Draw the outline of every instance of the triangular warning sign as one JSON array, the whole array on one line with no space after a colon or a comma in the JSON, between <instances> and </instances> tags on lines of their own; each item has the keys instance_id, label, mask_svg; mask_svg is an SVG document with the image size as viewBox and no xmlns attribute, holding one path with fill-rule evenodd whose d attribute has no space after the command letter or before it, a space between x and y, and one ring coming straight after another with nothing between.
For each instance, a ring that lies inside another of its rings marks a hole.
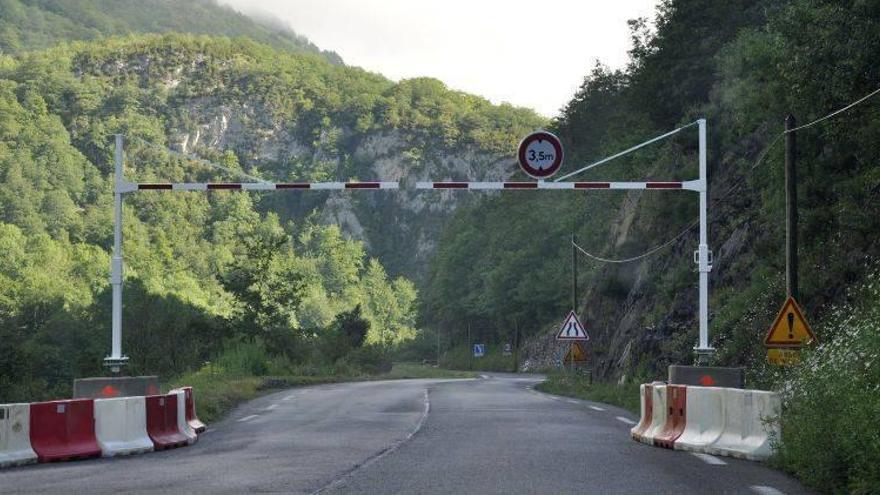
<instances>
[{"instance_id":1,"label":"triangular warning sign","mask_svg":"<svg viewBox=\"0 0 880 495\"><path fill-rule=\"evenodd\" d=\"M564 363L568 364L572 362L572 359L576 363L582 363L586 361L586 354L583 348L579 342L573 342L570 349L566 354L563 360Z\"/></svg>"},{"instance_id":2,"label":"triangular warning sign","mask_svg":"<svg viewBox=\"0 0 880 495\"><path fill-rule=\"evenodd\" d=\"M766 347L803 347L817 340L800 307L793 297L789 297L767 334L764 341Z\"/></svg>"},{"instance_id":3,"label":"triangular warning sign","mask_svg":"<svg viewBox=\"0 0 880 495\"><path fill-rule=\"evenodd\" d=\"M557 334L556 339L562 341L576 341L580 340L585 341L589 340L589 337L583 325L582 325L574 311L571 311L563 324Z\"/></svg>"}]
</instances>

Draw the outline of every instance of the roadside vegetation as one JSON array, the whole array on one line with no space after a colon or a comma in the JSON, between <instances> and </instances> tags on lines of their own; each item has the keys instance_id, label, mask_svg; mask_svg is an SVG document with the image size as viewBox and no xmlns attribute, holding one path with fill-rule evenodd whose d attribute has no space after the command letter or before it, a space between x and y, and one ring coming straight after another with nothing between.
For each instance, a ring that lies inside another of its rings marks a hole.
<instances>
[{"instance_id":1,"label":"roadside vegetation","mask_svg":"<svg viewBox=\"0 0 880 495\"><path fill-rule=\"evenodd\" d=\"M311 366L296 365L286 360L271 356L260 343L237 346L219 356L216 363L208 363L197 371L184 374L168 382L166 388L170 389L181 386L193 386L196 399L196 407L199 418L208 423L215 423L239 403L250 400L263 394L290 388L328 383L375 380L438 378L473 378L478 376L473 372L447 370L424 364L400 362L388 363L390 370L379 372L377 364L364 364L363 356L357 358L359 365L354 364L349 360L335 365Z\"/></svg>"},{"instance_id":2,"label":"roadside vegetation","mask_svg":"<svg viewBox=\"0 0 880 495\"><path fill-rule=\"evenodd\" d=\"M450 90L437 80L419 79L397 83L359 69L335 64L313 54L274 48L246 39L210 38L177 34L136 36L65 45L38 52L26 50L27 35L12 28L8 17L37 15L22 7L0 15L0 32L9 27L19 45L14 57L0 52L0 245L4 254L0 277L0 403L69 397L73 378L106 374L101 363L109 348L110 290L107 277L112 241L113 133L125 133L128 180L193 182L238 180L236 176L165 151L170 139L189 139L209 113L230 107L245 108L242 143L222 152L204 144L186 149L230 169L284 182L329 180L341 173L354 179L373 172L351 155L369 137L391 133L412 145L413 156L462 145L494 153L514 147L516 137L542 121L533 111L493 105L481 98ZM125 373L177 376L219 361L221 355L259 341L273 361L305 367L341 366L368 372L379 353L387 355L417 334L417 289L410 279L393 275L368 247L319 219L326 195L282 201L277 194L218 193L185 195L145 193L127 197L124 222L125 280L123 351L132 357ZM259 159L266 126L283 134L300 158ZM369 324L362 347L349 345L339 331L339 317L355 313ZM79 5L89 11L100 11L97 0ZM367 209L385 224L383 212L371 204ZM44 20L62 22L57 15Z\"/></svg>"},{"instance_id":3,"label":"roadside vegetation","mask_svg":"<svg viewBox=\"0 0 880 495\"><path fill-rule=\"evenodd\" d=\"M713 365L745 367L748 386L780 391L785 401L778 466L821 491L831 493L877 493L880 458L877 419L880 415L877 328L869 316L880 304L876 293L859 303L850 299L855 287L872 284L870 260L880 258L880 138L880 95L798 132L798 170L800 299L822 345L799 366L783 371L768 368L762 338L785 298L783 120L791 112L803 126L880 89L876 60L880 49L880 3L828 0L667 0L660 2L655 24L644 19L631 21L633 45L628 66L616 70L597 64L551 126L565 142L567 172L705 116L709 123L709 235L716 262L711 275L711 344L718 349ZM692 363L697 330L692 252L698 240L696 229L685 230L699 214L692 197L647 193L582 195L564 202L553 196L500 195L458 209L440 242L420 302L422 320L443 329L451 348L467 342L467 326L487 336L488 344L505 341L512 326L543 333L568 310L570 239L573 230L583 250L612 260L638 256L684 232L681 241L641 261L628 264L603 264L582 256L580 287L584 296L578 312L592 332L588 358L597 365L597 380L637 382L634 377L665 378L667 365ZM696 176L697 144L690 131L581 175L577 180L686 180ZM575 393L588 387L552 377L546 386ZM842 320L839 312L852 312L852 320ZM618 392L608 391L609 403Z\"/></svg>"},{"instance_id":4,"label":"roadside vegetation","mask_svg":"<svg viewBox=\"0 0 880 495\"><path fill-rule=\"evenodd\" d=\"M640 403L639 390L640 384L630 383L623 385L598 381L592 381L585 375L554 371L547 374L547 380L535 386L536 390L551 394L577 398L618 406L631 412L636 415L640 415Z\"/></svg>"}]
</instances>

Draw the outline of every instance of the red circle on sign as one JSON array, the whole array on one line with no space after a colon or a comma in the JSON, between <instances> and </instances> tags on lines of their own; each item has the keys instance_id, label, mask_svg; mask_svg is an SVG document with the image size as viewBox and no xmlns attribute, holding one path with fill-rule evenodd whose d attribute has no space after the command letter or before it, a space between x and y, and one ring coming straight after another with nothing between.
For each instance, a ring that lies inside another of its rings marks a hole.
<instances>
[{"instance_id":1,"label":"red circle on sign","mask_svg":"<svg viewBox=\"0 0 880 495\"><path fill-rule=\"evenodd\" d=\"M537 179L545 179L551 177L558 171L562 164L564 159L564 151L560 139L553 134L545 131L540 131L532 134L523 139L519 146L518 155L519 164L523 171L530 176ZM548 141L553 147L555 151L554 160L550 166L545 168L537 168L531 165L527 159L527 153L529 146L536 142L543 142Z\"/></svg>"}]
</instances>

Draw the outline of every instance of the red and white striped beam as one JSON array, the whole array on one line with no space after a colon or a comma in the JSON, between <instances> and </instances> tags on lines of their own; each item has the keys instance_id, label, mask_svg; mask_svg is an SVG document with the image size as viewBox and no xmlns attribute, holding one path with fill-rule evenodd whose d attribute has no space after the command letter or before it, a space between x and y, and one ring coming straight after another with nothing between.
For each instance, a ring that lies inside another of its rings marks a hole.
<instances>
[{"instance_id":1,"label":"red and white striped beam","mask_svg":"<svg viewBox=\"0 0 880 495\"><path fill-rule=\"evenodd\" d=\"M542 182L417 182L417 189L424 190L582 190L599 189L622 190L682 190L701 191L705 190L705 182L700 180L680 182Z\"/></svg>"},{"instance_id":2,"label":"red and white striped beam","mask_svg":"<svg viewBox=\"0 0 880 495\"><path fill-rule=\"evenodd\" d=\"M150 191L261 191L292 190L365 190L398 189L400 184L396 182L318 182L306 183L301 183L124 183L121 192Z\"/></svg>"}]
</instances>

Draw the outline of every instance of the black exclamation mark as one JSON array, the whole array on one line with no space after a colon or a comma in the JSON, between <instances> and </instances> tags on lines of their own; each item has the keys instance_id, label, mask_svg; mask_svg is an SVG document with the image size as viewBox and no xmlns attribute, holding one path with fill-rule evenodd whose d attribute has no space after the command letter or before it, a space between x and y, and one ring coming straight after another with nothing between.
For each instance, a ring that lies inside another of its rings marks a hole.
<instances>
[{"instance_id":1,"label":"black exclamation mark","mask_svg":"<svg viewBox=\"0 0 880 495\"><path fill-rule=\"evenodd\" d=\"M794 314L790 312L787 316L788 325L789 333L788 337L790 341L794 340L793 328L795 316Z\"/></svg>"}]
</instances>

